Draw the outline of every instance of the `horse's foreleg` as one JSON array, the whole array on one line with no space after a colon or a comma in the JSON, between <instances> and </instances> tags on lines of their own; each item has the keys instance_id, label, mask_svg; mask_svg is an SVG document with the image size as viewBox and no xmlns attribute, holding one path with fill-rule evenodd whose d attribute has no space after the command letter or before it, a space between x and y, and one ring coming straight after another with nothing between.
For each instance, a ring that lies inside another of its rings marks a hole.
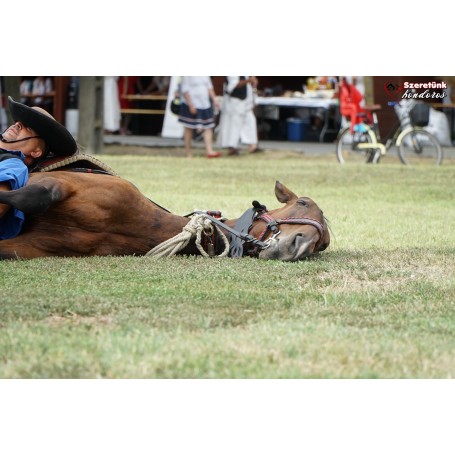
<instances>
[{"instance_id":1,"label":"horse's foreleg","mask_svg":"<svg viewBox=\"0 0 455 455\"><path fill-rule=\"evenodd\" d=\"M0 192L0 203L7 204L12 206L27 214L34 215L38 215L45 212L50 206L54 202L61 200L61 194L58 183L56 182L45 185L39 184L30 184L17 190Z\"/></svg>"}]
</instances>

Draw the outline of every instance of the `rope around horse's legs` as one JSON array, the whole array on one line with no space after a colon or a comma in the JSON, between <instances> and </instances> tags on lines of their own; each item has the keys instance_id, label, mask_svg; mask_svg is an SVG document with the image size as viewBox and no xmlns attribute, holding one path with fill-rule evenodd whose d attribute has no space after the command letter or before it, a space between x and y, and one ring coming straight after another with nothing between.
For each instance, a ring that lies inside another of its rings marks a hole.
<instances>
[{"instance_id":1,"label":"rope around horse's legs","mask_svg":"<svg viewBox=\"0 0 455 455\"><path fill-rule=\"evenodd\" d=\"M206 257L210 257L203 248L201 244L201 237L203 231L212 235L214 227L217 230L225 246L224 250L216 257L226 257L229 251L229 241L223 232L216 226L212 226L210 220L203 215L205 214L198 214L191 217L187 225L183 228L182 232L158 245L148 252L147 251L146 256L151 256L159 258L167 256L169 257L174 255L186 247L191 239L195 238L195 244L202 256Z\"/></svg>"}]
</instances>

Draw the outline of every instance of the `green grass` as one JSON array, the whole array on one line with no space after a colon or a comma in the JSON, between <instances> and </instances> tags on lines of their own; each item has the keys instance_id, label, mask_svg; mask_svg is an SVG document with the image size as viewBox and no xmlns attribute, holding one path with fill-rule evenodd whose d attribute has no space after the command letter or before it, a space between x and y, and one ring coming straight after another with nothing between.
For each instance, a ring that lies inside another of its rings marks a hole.
<instances>
[{"instance_id":1,"label":"green grass","mask_svg":"<svg viewBox=\"0 0 455 455\"><path fill-rule=\"evenodd\" d=\"M226 217L238 217L255 198L272 209L279 206L272 190L277 179L299 194L311 197L322 207L332 229L332 245L315 259L295 263L186 257L158 259L141 257L49 258L27 261L5 261L0 263L2 297L0 305L0 378L453 378L455 374L455 257L454 162L448 160L439 168L407 168L390 158L379 165L340 166L332 156L311 158L282 151L220 160L163 156L104 155L100 158L138 186L149 197L179 215L196 209L221 209Z\"/></svg>"}]
</instances>

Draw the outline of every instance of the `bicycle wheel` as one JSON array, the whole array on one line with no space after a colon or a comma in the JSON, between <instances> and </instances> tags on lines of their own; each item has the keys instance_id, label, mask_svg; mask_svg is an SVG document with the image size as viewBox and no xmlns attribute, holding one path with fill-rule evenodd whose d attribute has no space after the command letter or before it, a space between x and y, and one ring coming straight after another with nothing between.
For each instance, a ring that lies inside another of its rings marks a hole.
<instances>
[{"instance_id":1,"label":"bicycle wheel","mask_svg":"<svg viewBox=\"0 0 455 455\"><path fill-rule=\"evenodd\" d=\"M338 160L342 165L346 162L376 162L375 157L378 150L376 147L359 149L358 145L364 143L373 143L377 142L374 132L369 128L365 133L356 133L358 132L351 133L349 126L348 125L339 135L336 147L336 155Z\"/></svg>"},{"instance_id":2,"label":"bicycle wheel","mask_svg":"<svg viewBox=\"0 0 455 455\"><path fill-rule=\"evenodd\" d=\"M408 165L421 165L425 164L436 165L441 165L443 158L442 148L436 138L432 134L425 130L421 129L412 129L402 137L402 140L398 149L398 153L401 163Z\"/></svg>"}]
</instances>

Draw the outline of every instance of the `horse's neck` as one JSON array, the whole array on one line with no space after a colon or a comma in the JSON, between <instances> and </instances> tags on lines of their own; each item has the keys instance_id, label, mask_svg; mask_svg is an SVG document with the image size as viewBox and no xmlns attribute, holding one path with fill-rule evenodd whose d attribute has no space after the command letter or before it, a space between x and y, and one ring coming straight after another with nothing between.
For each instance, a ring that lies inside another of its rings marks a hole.
<instances>
[{"instance_id":1,"label":"horse's neck","mask_svg":"<svg viewBox=\"0 0 455 455\"><path fill-rule=\"evenodd\" d=\"M156 242L156 246L179 235L183 232L185 227L190 223L190 218L173 214L157 204L152 202L154 211L150 235ZM185 248L178 253L183 255L190 254L199 254L199 252L195 245L195 239L193 238ZM242 217L223 221L225 225L231 228L238 228L237 223L242 222ZM250 223L244 222L246 230L250 227ZM223 230L225 234L229 233L225 230ZM244 234L249 232L244 230Z\"/></svg>"},{"instance_id":2,"label":"horse's neck","mask_svg":"<svg viewBox=\"0 0 455 455\"><path fill-rule=\"evenodd\" d=\"M153 219L151 222L151 229L150 236L155 240L157 245L180 235L191 220L188 217L176 215L168 211L157 204L153 203L154 212ZM194 238L188 243L189 244L176 254L183 255L189 255L200 254L195 244L195 240ZM237 219L223 221L228 226L234 229Z\"/></svg>"},{"instance_id":3,"label":"horse's neck","mask_svg":"<svg viewBox=\"0 0 455 455\"><path fill-rule=\"evenodd\" d=\"M176 215L166 210L154 203L153 202L155 212L151 221L151 227L154 232L157 236L164 239L163 241L173 237L181 232L189 220L187 217Z\"/></svg>"}]
</instances>

